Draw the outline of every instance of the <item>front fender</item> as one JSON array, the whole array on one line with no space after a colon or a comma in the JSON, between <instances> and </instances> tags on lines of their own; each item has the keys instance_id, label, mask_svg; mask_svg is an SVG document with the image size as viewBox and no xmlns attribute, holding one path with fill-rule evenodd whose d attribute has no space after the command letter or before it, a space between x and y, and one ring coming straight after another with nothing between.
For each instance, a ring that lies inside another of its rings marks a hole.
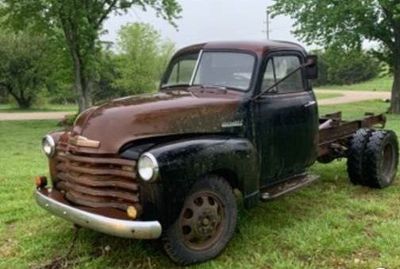
<instances>
[{"instance_id":1,"label":"front fender","mask_svg":"<svg viewBox=\"0 0 400 269\"><path fill-rule=\"evenodd\" d=\"M216 137L208 137L176 141L154 147L149 152L154 155L159 163L160 169L160 182L163 186L164 192L176 198L178 202L183 202L185 195L189 190L195 181L208 174L226 175L227 179L233 186L238 188L243 194L246 207L250 207L258 201L259 195L259 163L256 150L250 141L240 138Z\"/></svg>"}]
</instances>

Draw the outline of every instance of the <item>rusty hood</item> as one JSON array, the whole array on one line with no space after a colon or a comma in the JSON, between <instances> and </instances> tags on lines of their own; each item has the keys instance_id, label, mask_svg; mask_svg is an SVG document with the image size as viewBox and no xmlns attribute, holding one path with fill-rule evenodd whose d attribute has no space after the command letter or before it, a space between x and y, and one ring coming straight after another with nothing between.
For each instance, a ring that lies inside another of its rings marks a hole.
<instances>
[{"instance_id":1,"label":"rusty hood","mask_svg":"<svg viewBox=\"0 0 400 269\"><path fill-rule=\"evenodd\" d=\"M119 99L101 106L92 108L81 114L76 121L71 134L72 138L79 137L99 142L97 148L83 148L78 149L89 153L116 154L122 146L133 141L145 138L170 135L219 133L225 130L224 125L228 125L233 122L241 122L242 118L238 112L240 102L243 97L241 93L217 89L213 90L207 89L190 89L192 90L168 91Z\"/></svg>"}]
</instances>

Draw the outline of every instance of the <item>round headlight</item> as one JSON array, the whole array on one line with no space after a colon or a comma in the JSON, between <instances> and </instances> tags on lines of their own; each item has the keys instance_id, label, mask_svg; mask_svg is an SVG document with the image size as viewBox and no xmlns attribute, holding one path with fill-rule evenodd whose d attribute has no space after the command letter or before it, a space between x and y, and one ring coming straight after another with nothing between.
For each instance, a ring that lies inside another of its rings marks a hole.
<instances>
[{"instance_id":1,"label":"round headlight","mask_svg":"<svg viewBox=\"0 0 400 269\"><path fill-rule=\"evenodd\" d=\"M144 153L140 158L138 162L138 172L142 180L147 181L147 182L156 180L158 176L159 170L159 168L158 163L156 159L153 155L149 153Z\"/></svg>"},{"instance_id":2,"label":"round headlight","mask_svg":"<svg viewBox=\"0 0 400 269\"><path fill-rule=\"evenodd\" d=\"M42 149L45 154L49 157L51 157L54 155L56 147L54 139L49 134L42 139Z\"/></svg>"}]
</instances>

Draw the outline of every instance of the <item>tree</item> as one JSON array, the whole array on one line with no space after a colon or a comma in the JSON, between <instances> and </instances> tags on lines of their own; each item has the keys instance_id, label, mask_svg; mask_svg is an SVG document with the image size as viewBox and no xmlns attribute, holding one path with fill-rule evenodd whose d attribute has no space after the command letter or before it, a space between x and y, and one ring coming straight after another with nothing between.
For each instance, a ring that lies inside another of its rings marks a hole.
<instances>
[{"instance_id":1,"label":"tree","mask_svg":"<svg viewBox=\"0 0 400 269\"><path fill-rule=\"evenodd\" d=\"M99 55L98 84L93 93L94 101L97 103L118 97L146 92L155 91L170 59L175 50L175 44L167 40L162 40L159 32L154 29L151 25L142 23L134 23L123 26L119 32L117 51L111 49L108 43L104 45Z\"/></svg>"},{"instance_id":2,"label":"tree","mask_svg":"<svg viewBox=\"0 0 400 269\"><path fill-rule=\"evenodd\" d=\"M119 76L115 83L116 86L126 90L123 95L141 93L155 90L168 63L175 49L174 43L167 41L163 41L159 33L149 24L135 23L126 25L120 30L118 43L119 55L117 56Z\"/></svg>"},{"instance_id":3,"label":"tree","mask_svg":"<svg viewBox=\"0 0 400 269\"><path fill-rule=\"evenodd\" d=\"M181 9L176 0L87 0L83 1L73 0L27 0L23 1L15 0L0 0L0 16L2 15L4 21L15 29L23 29L26 25L30 25L39 32L47 32L51 36L59 38L63 37L67 48L69 52L73 66L74 86L78 99L79 109L82 111L91 106L92 102L91 94L97 77L97 58L100 48L99 37L102 30L104 21L113 13L125 12L130 8L134 6L143 8L150 7L155 9L158 15L172 23L178 16Z\"/></svg>"},{"instance_id":4,"label":"tree","mask_svg":"<svg viewBox=\"0 0 400 269\"><path fill-rule=\"evenodd\" d=\"M374 51L376 55L390 66L394 76L392 91L391 106L390 110L394 113L400 113L400 4L398 0L356 0L348 1L326 0L276 0L272 8L274 15L282 14L288 15L295 20L295 34L308 44L316 44L324 46L336 45L342 47L360 47L363 41L367 40L377 42L382 49Z\"/></svg>"},{"instance_id":5,"label":"tree","mask_svg":"<svg viewBox=\"0 0 400 269\"><path fill-rule=\"evenodd\" d=\"M49 72L46 65L47 39L41 36L33 36L23 33L17 34L0 34L0 91L6 92L14 98L20 108L25 109L30 108L35 101L38 95L45 87Z\"/></svg>"},{"instance_id":6,"label":"tree","mask_svg":"<svg viewBox=\"0 0 400 269\"><path fill-rule=\"evenodd\" d=\"M94 102L97 103L112 99L124 95L124 90L117 86L115 82L120 76L118 68L118 56L109 48L104 48L101 54L99 68L99 74L98 85L93 93Z\"/></svg>"},{"instance_id":7,"label":"tree","mask_svg":"<svg viewBox=\"0 0 400 269\"><path fill-rule=\"evenodd\" d=\"M332 47L322 50L312 52L313 54L317 54L319 57L319 79L313 84L318 85L335 84L339 85L346 84L353 84L371 79L377 76L380 70L379 62L369 53L359 49L347 49Z\"/></svg>"}]
</instances>

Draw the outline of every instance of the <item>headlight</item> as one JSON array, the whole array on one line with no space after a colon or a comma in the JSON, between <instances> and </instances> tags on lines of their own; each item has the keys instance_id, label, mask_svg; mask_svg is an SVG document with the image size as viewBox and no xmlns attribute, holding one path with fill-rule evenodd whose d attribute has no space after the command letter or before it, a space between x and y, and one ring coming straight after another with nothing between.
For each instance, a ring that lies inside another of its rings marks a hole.
<instances>
[{"instance_id":1,"label":"headlight","mask_svg":"<svg viewBox=\"0 0 400 269\"><path fill-rule=\"evenodd\" d=\"M156 159L153 155L149 153L144 153L140 158L138 162L138 172L142 180L147 181L145 182L155 181L158 177L159 172L159 168L158 163Z\"/></svg>"},{"instance_id":2,"label":"headlight","mask_svg":"<svg viewBox=\"0 0 400 269\"><path fill-rule=\"evenodd\" d=\"M42 140L42 149L43 151L49 158L53 156L55 152L56 147L54 139L50 135L46 135Z\"/></svg>"}]
</instances>

